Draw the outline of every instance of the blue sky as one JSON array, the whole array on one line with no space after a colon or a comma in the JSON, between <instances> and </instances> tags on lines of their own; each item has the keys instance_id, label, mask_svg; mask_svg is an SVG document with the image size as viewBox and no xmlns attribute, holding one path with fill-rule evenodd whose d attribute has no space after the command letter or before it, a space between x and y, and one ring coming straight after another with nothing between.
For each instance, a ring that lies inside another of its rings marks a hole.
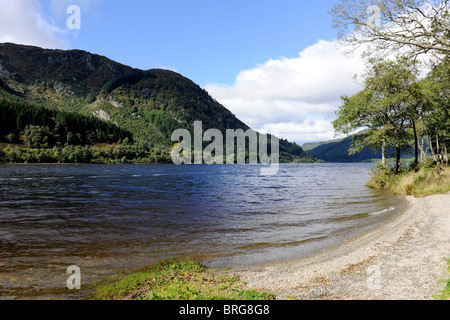
<instances>
[{"instance_id":1,"label":"blue sky","mask_svg":"<svg viewBox=\"0 0 450 320\"><path fill-rule=\"evenodd\" d=\"M332 18L328 11L338 0L305 1L299 0L189 0L166 0L162 1L132 0L0 0L0 42L11 42L34 45L48 48L79 49L106 56L115 61L140 69L162 68L174 70L189 78L205 89L216 99L254 129L262 131L279 132L280 136L299 143L325 140L334 138L331 122L339 105L341 95L355 93L358 89L351 77L362 69L359 57L344 58L336 46L337 31L332 28ZM68 18L67 8L74 4L81 8L81 30L68 30L66 22Z\"/></svg>"},{"instance_id":2,"label":"blue sky","mask_svg":"<svg viewBox=\"0 0 450 320\"><path fill-rule=\"evenodd\" d=\"M331 28L331 17L327 12L332 6L334 1L268 0L189 0L175 0L153 1L143 0L113 1L109 0L97 1L90 1L91 5L85 6L86 2L73 0L66 3L80 4L82 23L81 30L69 32L70 47L104 55L130 66L145 69L164 67L175 69L202 86L210 82L232 84L240 71L262 63L272 58L295 56L304 48L315 43L318 39L331 40L335 38L337 32ZM59 28L64 29L68 16L65 5L52 10L52 0L42 0L49 22L52 17Z\"/></svg>"}]
</instances>

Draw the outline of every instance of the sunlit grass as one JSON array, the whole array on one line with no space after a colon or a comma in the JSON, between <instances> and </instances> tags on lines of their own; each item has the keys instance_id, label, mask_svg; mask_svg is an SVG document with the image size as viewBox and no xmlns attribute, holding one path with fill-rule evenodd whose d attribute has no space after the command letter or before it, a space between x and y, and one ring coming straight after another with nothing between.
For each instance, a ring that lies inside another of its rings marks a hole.
<instances>
[{"instance_id":1,"label":"sunlit grass","mask_svg":"<svg viewBox=\"0 0 450 320\"><path fill-rule=\"evenodd\" d=\"M373 189L390 189L394 194L401 195L412 195L416 197L424 197L436 194L444 194L450 192L450 167L445 165L438 166L431 163L432 164L424 164L418 169L403 170L401 174L397 175L393 173L393 169L389 166L387 168L383 168L379 165L372 169L371 176L366 186Z\"/></svg>"},{"instance_id":2,"label":"sunlit grass","mask_svg":"<svg viewBox=\"0 0 450 320\"><path fill-rule=\"evenodd\" d=\"M210 270L206 270L204 266L200 263L187 260L168 260L147 268L139 272L111 279L95 289L89 298L93 300L117 300L121 299L136 300L271 300L275 299L275 295L245 289L244 283L239 278L226 275L220 275Z\"/></svg>"},{"instance_id":3,"label":"sunlit grass","mask_svg":"<svg viewBox=\"0 0 450 320\"><path fill-rule=\"evenodd\" d=\"M450 192L450 167L435 167L433 168L423 168L416 172L413 171L400 175L392 187L394 194L411 195L418 197L423 197L435 194L440 194Z\"/></svg>"},{"instance_id":4,"label":"sunlit grass","mask_svg":"<svg viewBox=\"0 0 450 320\"><path fill-rule=\"evenodd\" d=\"M445 280L442 281L445 283L445 287L442 292L434 296L436 299L443 300L450 300L450 277ZM447 261L447 266L448 264L447 270L450 275L450 257Z\"/></svg>"}]
</instances>

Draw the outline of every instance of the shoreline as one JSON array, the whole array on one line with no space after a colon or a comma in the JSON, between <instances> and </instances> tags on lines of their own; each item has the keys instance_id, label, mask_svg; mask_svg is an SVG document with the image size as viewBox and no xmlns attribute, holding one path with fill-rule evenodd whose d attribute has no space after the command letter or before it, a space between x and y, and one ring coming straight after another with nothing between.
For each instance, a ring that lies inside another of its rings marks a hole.
<instances>
[{"instance_id":1,"label":"shoreline","mask_svg":"<svg viewBox=\"0 0 450 320\"><path fill-rule=\"evenodd\" d=\"M433 299L432 295L442 291L443 285L439 281L448 277L446 261L450 256L450 194L449 193L420 198L406 196L407 207L398 215L365 232L334 246L300 258L281 260L258 264L241 266L225 272L240 277L247 285L249 289L261 290L275 294L280 299L325 300L416 300Z\"/></svg>"}]
</instances>

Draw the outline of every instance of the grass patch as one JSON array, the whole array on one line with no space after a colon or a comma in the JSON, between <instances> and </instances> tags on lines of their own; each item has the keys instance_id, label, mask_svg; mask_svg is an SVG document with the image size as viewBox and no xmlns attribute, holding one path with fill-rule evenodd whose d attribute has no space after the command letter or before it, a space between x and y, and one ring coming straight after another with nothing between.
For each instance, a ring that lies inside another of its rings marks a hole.
<instances>
[{"instance_id":1,"label":"grass patch","mask_svg":"<svg viewBox=\"0 0 450 320\"><path fill-rule=\"evenodd\" d=\"M449 278L445 280L441 280L445 283L445 287L442 293L438 294L434 296L436 299L443 300L450 300L450 276ZM447 270L450 275L450 257L447 261L447 266L448 264Z\"/></svg>"},{"instance_id":2,"label":"grass patch","mask_svg":"<svg viewBox=\"0 0 450 320\"><path fill-rule=\"evenodd\" d=\"M188 260L168 260L147 268L139 272L114 278L95 288L89 298L92 300L118 300L122 299L135 300L274 300L275 296L271 294L245 289L245 285L239 278L225 275L219 275L211 270L206 270L204 266L200 263Z\"/></svg>"},{"instance_id":3,"label":"grass patch","mask_svg":"<svg viewBox=\"0 0 450 320\"><path fill-rule=\"evenodd\" d=\"M416 197L425 197L430 195L446 193L450 191L450 167L433 167L431 168L422 168L417 172L413 171L405 173L399 176L396 182L393 186L392 189L395 194L408 195L412 195Z\"/></svg>"},{"instance_id":4,"label":"grass patch","mask_svg":"<svg viewBox=\"0 0 450 320\"><path fill-rule=\"evenodd\" d=\"M397 175L393 173L391 168L384 169L379 166L376 167L372 170L370 179L366 186L374 189L390 189L394 194L401 195L412 195L416 197L424 197L436 194L444 194L450 192L450 166L422 165L418 170L404 170L401 174Z\"/></svg>"}]
</instances>

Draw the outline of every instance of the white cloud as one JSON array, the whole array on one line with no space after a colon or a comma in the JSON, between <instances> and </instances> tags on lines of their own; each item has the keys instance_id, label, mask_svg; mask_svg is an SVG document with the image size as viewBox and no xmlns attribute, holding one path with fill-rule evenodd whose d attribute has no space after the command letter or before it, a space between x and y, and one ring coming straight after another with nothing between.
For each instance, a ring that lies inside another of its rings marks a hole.
<instances>
[{"instance_id":1,"label":"white cloud","mask_svg":"<svg viewBox=\"0 0 450 320\"><path fill-rule=\"evenodd\" d=\"M359 51L352 57L345 56L334 42L320 40L315 44L300 52L298 57L273 59L252 69L243 71L238 76L233 86L228 86L217 84L209 84L205 88L212 96L229 109L239 118L255 130L264 131L270 129L279 131L281 136L301 144L310 141L318 141L331 139L335 136L331 123L340 104L340 97L345 94L352 95L361 90L361 86L354 81L353 76L362 74L365 66Z\"/></svg>"},{"instance_id":2,"label":"white cloud","mask_svg":"<svg viewBox=\"0 0 450 320\"><path fill-rule=\"evenodd\" d=\"M89 12L101 2L104 0L50 0L50 8L54 17L59 23L64 22L67 18L67 8L71 5L75 5L79 6L83 14L84 13Z\"/></svg>"},{"instance_id":3,"label":"white cloud","mask_svg":"<svg viewBox=\"0 0 450 320\"><path fill-rule=\"evenodd\" d=\"M44 18L42 7L39 0L0 0L0 42L11 42L20 44L33 45L48 48L61 48L63 49L68 47L68 42L65 36L66 31L57 27L54 23L50 22Z\"/></svg>"},{"instance_id":4,"label":"white cloud","mask_svg":"<svg viewBox=\"0 0 450 320\"><path fill-rule=\"evenodd\" d=\"M264 124L260 130L260 132L265 133L272 133L276 134L279 130L283 138L287 139L290 141L296 141L300 143L305 142L327 141L334 138L333 132L333 128L331 122L323 119L315 119L307 118L301 123L290 122L270 123Z\"/></svg>"}]
</instances>

